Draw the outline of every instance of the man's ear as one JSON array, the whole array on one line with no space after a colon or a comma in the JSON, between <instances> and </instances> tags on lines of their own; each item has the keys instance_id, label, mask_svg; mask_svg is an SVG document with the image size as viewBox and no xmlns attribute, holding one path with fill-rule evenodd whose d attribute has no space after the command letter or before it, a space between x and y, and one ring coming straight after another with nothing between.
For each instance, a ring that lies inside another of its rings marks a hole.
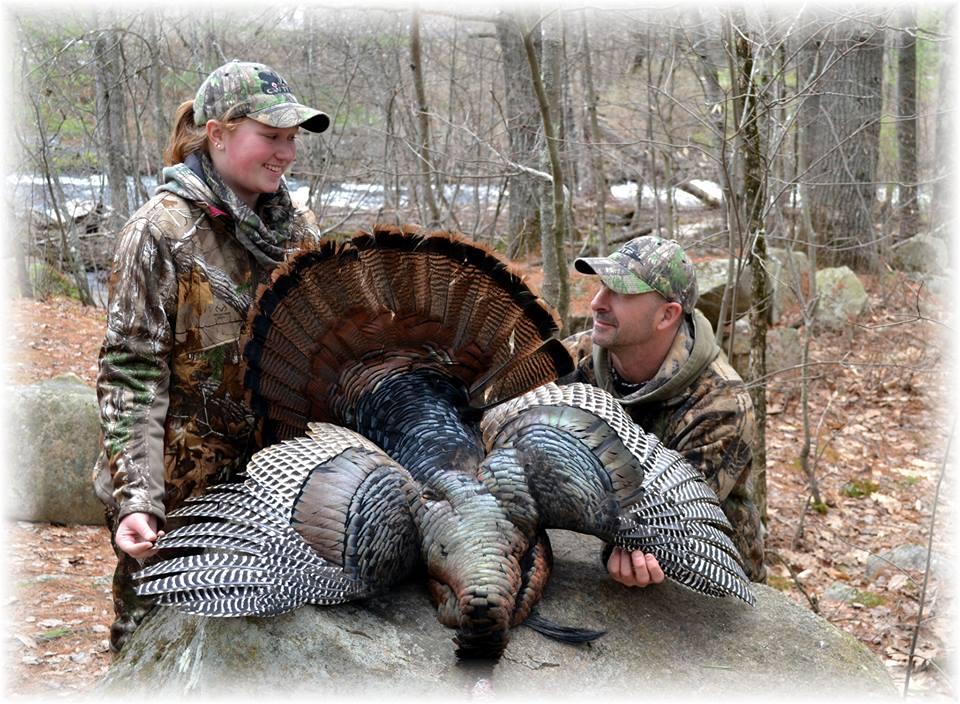
<instances>
[{"instance_id":1,"label":"man's ear","mask_svg":"<svg viewBox=\"0 0 960 704\"><path fill-rule=\"evenodd\" d=\"M661 309L661 317L656 328L663 330L675 326L679 321L683 313L683 309L680 303L672 301L667 301Z\"/></svg>"}]
</instances>

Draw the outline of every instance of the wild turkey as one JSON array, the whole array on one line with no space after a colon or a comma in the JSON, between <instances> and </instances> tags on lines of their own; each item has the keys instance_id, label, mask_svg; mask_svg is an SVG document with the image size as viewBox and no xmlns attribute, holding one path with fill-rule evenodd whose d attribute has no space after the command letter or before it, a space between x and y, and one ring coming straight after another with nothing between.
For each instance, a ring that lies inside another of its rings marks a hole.
<instances>
[{"instance_id":1,"label":"wild turkey","mask_svg":"<svg viewBox=\"0 0 960 704\"><path fill-rule=\"evenodd\" d=\"M668 576L704 594L753 600L716 499L693 469L630 421L611 396L593 387L550 383L571 369L571 360L557 340L554 314L494 255L456 236L382 227L343 244L328 243L293 258L277 272L251 312L246 378L252 406L261 417L264 448L251 459L244 484L216 487L169 517L186 525L172 528L157 544L165 560L138 573L139 591L190 612L215 616L272 615L309 603L334 604L383 591L423 563L440 622L455 629L459 657L497 658L503 653L511 628L525 622L559 637L588 639L600 634L554 626L531 615L549 576L552 561L546 528L564 528L596 535L614 544L655 553Z\"/></svg>"}]
</instances>

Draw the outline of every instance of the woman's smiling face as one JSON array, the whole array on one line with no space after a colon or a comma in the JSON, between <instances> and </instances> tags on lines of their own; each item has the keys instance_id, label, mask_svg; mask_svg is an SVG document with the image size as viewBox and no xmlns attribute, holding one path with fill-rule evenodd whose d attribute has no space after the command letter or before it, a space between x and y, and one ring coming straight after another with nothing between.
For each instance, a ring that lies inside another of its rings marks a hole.
<instances>
[{"instance_id":1,"label":"woman's smiling face","mask_svg":"<svg viewBox=\"0 0 960 704\"><path fill-rule=\"evenodd\" d=\"M216 168L224 182L250 207L254 208L259 194L272 193L279 189L281 178L296 158L296 138L300 127L281 128L268 126L246 117L231 129L214 129L211 139L210 155Z\"/></svg>"}]
</instances>

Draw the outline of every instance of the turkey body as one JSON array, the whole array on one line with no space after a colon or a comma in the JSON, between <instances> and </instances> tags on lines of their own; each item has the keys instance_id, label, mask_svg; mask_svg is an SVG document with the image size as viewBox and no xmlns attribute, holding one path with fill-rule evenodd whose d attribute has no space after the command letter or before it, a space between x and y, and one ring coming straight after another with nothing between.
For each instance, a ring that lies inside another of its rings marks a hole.
<instances>
[{"instance_id":1,"label":"turkey body","mask_svg":"<svg viewBox=\"0 0 960 704\"><path fill-rule=\"evenodd\" d=\"M458 237L384 227L342 245L329 243L289 261L257 296L245 351L251 405L261 418L262 450L252 457L244 483L217 487L170 516L178 523L157 543L164 560L140 572L138 590L189 612L217 616L265 615L284 612L306 603L333 604L382 592L423 565L440 622L456 630L457 655L466 658L497 658L504 652L511 628L527 620L541 596L552 566L547 528L562 528L596 535L613 544L656 554L668 577L705 594L753 600L717 500L692 468L633 423L607 393L593 387L551 383L572 368L572 361L553 335L557 328L554 314L496 256Z\"/></svg>"}]
</instances>

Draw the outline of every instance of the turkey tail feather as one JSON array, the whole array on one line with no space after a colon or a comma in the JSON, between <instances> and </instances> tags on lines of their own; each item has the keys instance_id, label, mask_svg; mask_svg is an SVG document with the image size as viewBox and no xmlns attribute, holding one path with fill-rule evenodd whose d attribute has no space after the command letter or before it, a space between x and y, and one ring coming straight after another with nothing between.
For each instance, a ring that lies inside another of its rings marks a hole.
<instances>
[{"instance_id":1,"label":"turkey tail feather","mask_svg":"<svg viewBox=\"0 0 960 704\"><path fill-rule=\"evenodd\" d=\"M474 382L469 390L470 406L480 410L485 410L536 387L546 378L559 378L572 372L574 368L572 359L563 344L559 340L551 338L528 354L513 357L499 367L492 369Z\"/></svg>"}]
</instances>

